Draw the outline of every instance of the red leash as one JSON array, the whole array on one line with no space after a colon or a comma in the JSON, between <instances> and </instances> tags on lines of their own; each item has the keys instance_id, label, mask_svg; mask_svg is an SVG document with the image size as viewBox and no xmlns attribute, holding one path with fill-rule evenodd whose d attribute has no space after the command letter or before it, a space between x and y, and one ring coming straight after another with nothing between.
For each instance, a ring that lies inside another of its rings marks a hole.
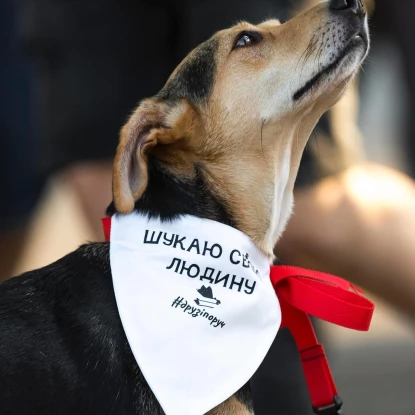
<instances>
[{"instance_id":1,"label":"red leash","mask_svg":"<svg viewBox=\"0 0 415 415\"><path fill-rule=\"evenodd\" d=\"M304 372L315 414L332 415L339 415L344 414L341 410L342 402L338 394L323 347L319 344L308 314L338 325L351 329L362 331L368 331L374 310L374 304L362 296L362 291L348 282L338 277L332 275L290 266L271 266L270 278L280 302L282 314L282 322L281 327L287 327L291 332L296 342L300 355ZM106 241L110 241L111 218L103 218L102 222Z\"/></svg>"},{"instance_id":2,"label":"red leash","mask_svg":"<svg viewBox=\"0 0 415 415\"><path fill-rule=\"evenodd\" d=\"M282 327L287 327L291 332L296 342L300 355L304 373L315 414L336 415L342 414L341 410L342 402L339 397L323 347L319 344L308 314L347 328L362 331L368 331L374 310L374 304L362 296L362 291L343 279L329 274L288 266L272 266L271 271L271 280L281 304L282 316Z\"/></svg>"}]
</instances>

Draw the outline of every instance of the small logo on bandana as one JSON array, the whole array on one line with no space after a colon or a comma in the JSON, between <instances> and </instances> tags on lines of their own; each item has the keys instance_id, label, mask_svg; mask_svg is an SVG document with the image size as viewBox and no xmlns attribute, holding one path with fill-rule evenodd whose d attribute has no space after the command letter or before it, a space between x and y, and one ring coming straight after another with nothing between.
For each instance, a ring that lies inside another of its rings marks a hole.
<instances>
[{"instance_id":1,"label":"small logo on bandana","mask_svg":"<svg viewBox=\"0 0 415 415\"><path fill-rule=\"evenodd\" d=\"M202 300L198 298L194 300L197 305L200 306L210 308L214 308L215 305L220 305L221 303L219 299L213 298L213 292L211 287L207 287L203 286L201 288L197 290L199 293L203 298Z\"/></svg>"}]
</instances>

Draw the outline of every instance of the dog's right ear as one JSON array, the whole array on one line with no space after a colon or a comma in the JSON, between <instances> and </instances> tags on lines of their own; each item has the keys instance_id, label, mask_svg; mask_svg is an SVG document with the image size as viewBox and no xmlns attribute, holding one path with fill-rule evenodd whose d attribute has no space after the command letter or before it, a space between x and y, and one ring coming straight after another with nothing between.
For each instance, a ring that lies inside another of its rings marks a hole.
<instances>
[{"instance_id":1,"label":"dog's right ear","mask_svg":"<svg viewBox=\"0 0 415 415\"><path fill-rule=\"evenodd\" d=\"M149 150L159 145L169 145L189 136L188 126L193 124L188 122L190 114L195 114L188 103L184 102L179 105L168 105L155 99L150 99L142 102L132 115L127 123L122 129L113 168L113 198L115 206L117 212L125 214L130 213L134 208L135 202L143 195L148 183L148 154Z\"/></svg>"}]
</instances>

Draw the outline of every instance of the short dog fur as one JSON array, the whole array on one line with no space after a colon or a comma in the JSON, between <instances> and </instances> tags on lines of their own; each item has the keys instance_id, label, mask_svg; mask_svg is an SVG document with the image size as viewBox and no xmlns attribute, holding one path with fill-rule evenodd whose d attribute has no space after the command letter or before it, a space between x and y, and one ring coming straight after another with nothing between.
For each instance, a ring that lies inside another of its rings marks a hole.
<instances>
[{"instance_id":1,"label":"short dog fur","mask_svg":"<svg viewBox=\"0 0 415 415\"><path fill-rule=\"evenodd\" d=\"M168 221L184 213L214 220L234 227L247 234L272 262L274 245L282 233L292 210L294 182L306 142L321 115L340 98L348 83L357 71L368 50L367 18L361 0L334 0L318 5L284 24L272 19L256 26L245 22L218 33L190 53L174 72L162 90L154 97L143 101L122 129L113 172L113 200L107 214L128 214L134 210ZM90 243L50 265L9 280L0 286L0 413L4 415L58 414L63 415L81 414L154 415L163 413L134 359L125 336L116 307L112 284L108 243ZM211 415L248 414L253 412L249 384L212 411Z\"/></svg>"}]
</instances>

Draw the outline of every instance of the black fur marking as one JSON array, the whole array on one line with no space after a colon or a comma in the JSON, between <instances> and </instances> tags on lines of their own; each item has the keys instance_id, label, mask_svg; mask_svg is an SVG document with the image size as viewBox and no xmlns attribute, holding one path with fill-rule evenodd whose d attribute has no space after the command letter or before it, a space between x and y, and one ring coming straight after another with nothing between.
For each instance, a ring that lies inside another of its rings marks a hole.
<instances>
[{"instance_id":1,"label":"black fur marking","mask_svg":"<svg viewBox=\"0 0 415 415\"><path fill-rule=\"evenodd\" d=\"M195 174L193 180L187 180L181 179L173 175L169 171L164 169L158 161L153 157L149 157L148 161L149 175L148 187L143 195L135 204L135 210L141 213L147 214L151 218L159 218L163 221L173 220L182 215L187 214L202 218L211 219L234 227L234 225L230 216L226 211L225 207L212 195L203 177L203 168L199 165L195 165ZM107 215L112 215L117 213L113 202L107 210Z\"/></svg>"},{"instance_id":2,"label":"black fur marking","mask_svg":"<svg viewBox=\"0 0 415 415\"><path fill-rule=\"evenodd\" d=\"M196 103L207 100L209 97L213 86L216 69L216 60L215 60L218 43L216 39L211 39L201 44L194 52L190 58L184 63L177 73L159 93L157 97L162 100L175 102L177 99L186 98L191 102Z\"/></svg>"},{"instance_id":3,"label":"black fur marking","mask_svg":"<svg viewBox=\"0 0 415 415\"><path fill-rule=\"evenodd\" d=\"M161 409L137 365L130 349L119 318L114 295L109 260L109 244L88 244L49 266L12 279L0 285L0 413L7 415L56 415L85 415L124 414L163 415Z\"/></svg>"},{"instance_id":4,"label":"black fur marking","mask_svg":"<svg viewBox=\"0 0 415 415\"><path fill-rule=\"evenodd\" d=\"M163 411L140 371L129 346L119 317L114 294L109 259L109 243L95 243L85 245L51 265L16 277L0 285L0 413L6 415L138 415L164 415ZM249 384L245 385L236 395L237 399L251 407Z\"/></svg>"},{"instance_id":5,"label":"black fur marking","mask_svg":"<svg viewBox=\"0 0 415 415\"><path fill-rule=\"evenodd\" d=\"M253 405L253 401L251 387L251 383L247 382L239 391L235 393L235 397L252 412L253 412L254 408Z\"/></svg>"}]
</instances>

